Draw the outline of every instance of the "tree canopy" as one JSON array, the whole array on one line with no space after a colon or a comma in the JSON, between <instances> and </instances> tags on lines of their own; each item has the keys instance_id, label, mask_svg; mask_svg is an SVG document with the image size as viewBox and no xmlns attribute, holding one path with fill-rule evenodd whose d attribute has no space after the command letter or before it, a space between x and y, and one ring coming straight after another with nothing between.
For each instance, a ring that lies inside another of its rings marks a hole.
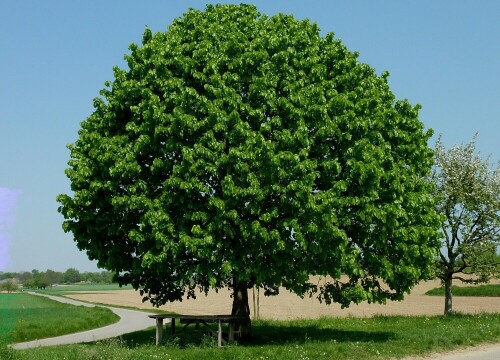
<instances>
[{"instance_id":1,"label":"tree canopy","mask_svg":"<svg viewBox=\"0 0 500 360\"><path fill-rule=\"evenodd\" d=\"M442 216L442 247L437 267L438 275L445 285L445 313L452 312L452 295L451 288L453 279L465 282L487 282L491 277L500 275L500 263L497 249L500 245L500 167L492 168L488 159L483 159L476 151L476 138L469 142L446 150L440 138L436 144L435 157L435 166L431 179L435 185L434 195L437 200L437 210Z\"/></svg>"},{"instance_id":2,"label":"tree canopy","mask_svg":"<svg viewBox=\"0 0 500 360\"><path fill-rule=\"evenodd\" d=\"M205 11L190 10L161 33L144 32L142 45L132 44L126 58L128 69L114 68L114 78L94 101L95 111L82 123L77 141L69 146L71 153L67 172L73 194L58 196L65 230L73 233L77 246L102 267L114 271L117 280L141 289L145 299L157 305L195 295L195 290L228 287L239 290L256 286L263 287L268 295L277 293L280 285L300 295L315 293L321 301L348 304L364 301L375 302L401 298L413 285L431 275L439 224L427 182L434 155L426 144L431 134L418 119L418 108L405 100L396 100L388 85L388 72L377 75L373 68L361 62L332 33L322 36L316 24L281 14L270 17L260 14L254 6L208 5ZM320 285L309 280L311 275L326 276L328 281Z\"/></svg>"},{"instance_id":3,"label":"tree canopy","mask_svg":"<svg viewBox=\"0 0 500 360\"><path fill-rule=\"evenodd\" d=\"M0 282L0 291L6 291L7 293L11 293L17 291L19 287L18 286L18 285L14 283L10 280L8 280Z\"/></svg>"}]
</instances>

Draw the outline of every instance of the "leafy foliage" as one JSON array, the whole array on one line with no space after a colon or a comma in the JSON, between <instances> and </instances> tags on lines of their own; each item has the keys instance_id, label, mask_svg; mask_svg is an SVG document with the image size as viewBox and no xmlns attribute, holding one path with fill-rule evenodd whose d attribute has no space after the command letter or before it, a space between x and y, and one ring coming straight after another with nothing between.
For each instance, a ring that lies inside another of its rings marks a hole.
<instances>
[{"instance_id":1,"label":"leafy foliage","mask_svg":"<svg viewBox=\"0 0 500 360\"><path fill-rule=\"evenodd\" d=\"M442 229L442 238L443 244L438 263L438 277L444 282L447 289L445 312L452 311L451 284L453 279L474 283L487 282L491 276L498 276L500 272L500 263L497 249L500 244L500 166L495 169L491 168L488 159L484 160L476 151L475 137L471 142L445 150L440 138L436 144L435 159L436 164L431 179L435 185L434 194L437 200L437 211L443 216Z\"/></svg>"},{"instance_id":2,"label":"leafy foliage","mask_svg":"<svg viewBox=\"0 0 500 360\"><path fill-rule=\"evenodd\" d=\"M31 272L16 272L0 273L0 280L7 279L16 279L27 288L50 287L55 284L66 283L76 283L81 281L88 283L111 284L113 281L113 273L108 271L92 272L84 272L80 273L77 269L70 268L63 272L65 273L48 269L45 271L40 271L35 269Z\"/></svg>"},{"instance_id":3,"label":"leafy foliage","mask_svg":"<svg viewBox=\"0 0 500 360\"><path fill-rule=\"evenodd\" d=\"M62 277L62 281L65 283L77 283L81 281L81 277L80 273L77 269L73 268L69 268L63 273Z\"/></svg>"},{"instance_id":4,"label":"leafy foliage","mask_svg":"<svg viewBox=\"0 0 500 360\"><path fill-rule=\"evenodd\" d=\"M95 112L82 123L77 141L69 147L71 155L67 172L74 194L58 196L65 230L72 232L79 248L102 267L114 271L117 281L142 289L145 298L158 305L193 295L197 286L206 291L239 284L263 287L269 296L283 286L300 295L311 292L327 303L335 301L347 307L351 302L397 300L417 282L430 276L438 222L426 180L432 164L432 151L425 145L431 134L418 119L418 107L395 99L387 83L388 72L379 77L370 66L359 62L332 33L322 37L316 24L281 14L271 17L259 14L254 6L208 5L205 11L190 10L163 33L153 34L146 28L141 46L132 43L127 60L128 70L114 68L114 78L94 101ZM332 280L321 286L308 282L310 275L327 275Z\"/></svg>"},{"instance_id":5,"label":"leafy foliage","mask_svg":"<svg viewBox=\"0 0 500 360\"><path fill-rule=\"evenodd\" d=\"M10 293L14 292L18 290L18 285L14 283L10 280L8 280L0 283L0 291L5 291L9 293Z\"/></svg>"}]
</instances>

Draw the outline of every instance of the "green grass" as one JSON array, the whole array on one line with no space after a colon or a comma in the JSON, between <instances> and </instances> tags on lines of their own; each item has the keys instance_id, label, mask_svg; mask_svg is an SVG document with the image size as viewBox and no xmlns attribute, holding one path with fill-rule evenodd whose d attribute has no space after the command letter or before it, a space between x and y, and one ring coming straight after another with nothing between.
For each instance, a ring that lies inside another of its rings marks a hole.
<instances>
[{"instance_id":1,"label":"green grass","mask_svg":"<svg viewBox=\"0 0 500 360\"><path fill-rule=\"evenodd\" d=\"M215 339L192 331L181 332L173 336L165 334L166 344L159 347L153 346L155 333L153 328L127 335L117 339L90 344L73 345L34 349L12 352L4 348L5 358L28 360L50 360L65 359L69 360L104 359L110 360L145 359L315 359L379 359L400 358L411 355L420 355L451 350L456 348L500 341L500 314L489 314L469 315L455 314L451 316L390 317L356 318L324 318L317 320L283 321L254 321L252 341L217 348Z\"/></svg>"},{"instance_id":2,"label":"green grass","mask_svg":"<svg viewBox=\"0 0 500 360\"><path fill-rule=\"evenodd\" d=\"M19 300L25 299L17 293L11 294L0 294L0 338L6 338L9 333L13 330L17 322L19 316L18 311L19 307L23 305L23 302Z\"/></svg>"},{"instance_id":3,"label":"green grass","mask_svg":"<svg viewBox=\"0 0 500 360\"><path fill-rule=\"evenodd\" d=\"M101 291L106 291L127 290L134 289L131 285L121 287L117 284L80 284L76 285L55 285L44 290L36 291L41 293L55 295L64 295L69 294L73 292Z\"/></svg>"},{"instance_id":4,"label":"green grass","mask_svg":"<svg viewBox=\"0 0 500 360\"><path fill-rule=\"evenodd\" d=\"M22 342L37 339L56 336L101 327L118 321L119 317L108 309L100 307L87 307L64 304L39 296L22 293L15 293L11 294L0 294L0 341L6 342Z\"/></svg>"},{"instance_id":5,"label":"green grass","mask_svg":"<svg viewBox=\"0 0 500 360\"><path fill-rule=\"evenodd\" d=\"M452 286L452 292L453 296L464 296L487 297L500 297L500 284L495 284L491 285L469 286L461 286L463 287L456 286ZM444 287L439 287L430 290L426 292L426 295L437 296L444 296Z\"/></svg>"},{"instance_id":6,"label":"green grass","mask_svg":"<svg viewBox=\"0 0 500 360\"><path fill-rule=\"evenodd\" d=\"M95 292L96 291L107 291L126 290L130 290L134 288L130 285L121 287L117 284L83 284L81 285L64 285L54 286L50 288L43 290L34 290L34 292L53 296L62 296L71 295L76 292L81 293L85 293L89 291ZM156 308L147 309L135 307L118 305L112 305L113 307L134 310L146 312L151 313L157 313L161 314L165 313L165 310ZM98 302L92 302L84 300L77 300L79 301L98 305L109 306L109 304Z\"/></svg>"}]
</instances>

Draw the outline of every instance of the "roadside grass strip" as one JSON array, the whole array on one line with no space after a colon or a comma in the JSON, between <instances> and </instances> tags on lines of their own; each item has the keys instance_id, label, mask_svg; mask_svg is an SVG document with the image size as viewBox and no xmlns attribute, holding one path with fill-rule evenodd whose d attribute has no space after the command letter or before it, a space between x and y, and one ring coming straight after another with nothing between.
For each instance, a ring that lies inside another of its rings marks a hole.
<instances>
[{"instance_id":1,"label":"roadside grass strip","mask_svg":"<svg viewBox=\"0 0 500 360\"><path fill-rule=\"evenodd\" d=\"M58 336L92 329L105 326L119 321L119 317L110 310L106 308L98 307L87 307L64 304L58 302L47 298L23 293L14 293L12 294L0 294L0 340L6 343L13 343Z\"/></svg>"},{"instance_id":2,"label":"roadside grass strip","mask_svg":"<svg viewBox=\"0 0 500 360\"><path fill-rule=\"evenodd\" d=\"M76 292L84 292L107 291L130 290L134 288L130 285L121 287L117 284L76 284L74 285L55 285L44 290L37 290L36 292L43 294L54 295L58 295L62 296Z\"/></svg>"}]
</instances>

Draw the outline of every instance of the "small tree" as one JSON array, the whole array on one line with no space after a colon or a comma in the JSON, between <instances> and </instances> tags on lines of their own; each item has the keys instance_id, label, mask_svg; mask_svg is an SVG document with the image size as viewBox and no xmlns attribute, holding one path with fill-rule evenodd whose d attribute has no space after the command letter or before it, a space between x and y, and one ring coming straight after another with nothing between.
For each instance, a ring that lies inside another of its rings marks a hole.
<instances>
[{"instance_id":1,"label":"small tree","mask_svg":"<svg viewBox=\"0 0 500 360\"><path fill-rule=\"evenodd\" d=\"M48 281L50 285L57 284L61 282L62 276L63 274L60 272L55 271L48 269L47 269L45 273L45 276Z\"/></svg>"},{"instance_id":2,"label":"small tree","mask_svg":"<svg viewBox=\"0 0 500 360\"><path fill-rule=\"evenodd\" d=\"M33 277L34 287L37 289L41 289L43 290L52 285L49 278L46 276L45 272L39 272Z\"/></svg>"},{"instance_id":3,"label":"small tree","mask_svg":"<svg viewBox=\"0 0 500 360\"><path fill-rule=\"evenodd\" d=\"M26 289L34 289L36 288L36 284L34 279L33 278L23 281L23 288Z\"/></svg>"},{"instance_id":4,"label":"small tree","mask_svg":"<svg viewBox=\"0 0 500 360\"><path fill-rule=\"evenodd\" d=\"M325 303L380 302L399 299L419 281L430 276L436 247L438 221L426 181L432 165L432 152L426 145L431 134L418 119L418 107L395 99L388 85L386 72L379 77L371 67L363 63L331 34L322 37L317 25L281 14L271 17L261 15L254 6L208 5L206 11L190 10L164 33L144 32L142 46L131 44L127 70L115 69L115 78L94 102L95 111L82 125L77 141L70 146L71 156L67 172L74 194L59 196L65 231L71 231L78 246L102 267L113 271L118 282L139 288L145 299L156 305L195 296L195 291L231 287L233 294L232 313L246 318L237 326L245 332L250 328L248 289L262 286L265 295L277 294L281 285L299 295L315 294ZM311 275L327 276L329 280L320 286L309 279Z\"/></svg>"},{"instance_id":5,"label":"small tree","mask_svg":"<svg viewBox=\"0 0 500 360\"><path fill-rule=\"evenodd\" d=\"M7 293L11 293L18 290L18 285L14 283L10 280L8 280L0 284L0 290L3 290L9 292Z\"/></svg>"},{"instance_id":6,"label":"small tree","mask_svg":"<svg viewBox=\"0 0 500 360\"><path fill-rule=\"evenodd\" d=\"M476 151L476 137L470 143L445 150L440 138L437 142L435 153L435 167L431 179L435 185L434 194L437 201L437 210L442 216L442 247L438 262L438 276L442 281L445 287L445 303L444 314L452 312L452 283L454 279L469 283L487 282L493 276L498 276L500 265L496 252L500 242L500 168L492 169L488 160L483 160Z\"/></svg>"}]
</instances>

